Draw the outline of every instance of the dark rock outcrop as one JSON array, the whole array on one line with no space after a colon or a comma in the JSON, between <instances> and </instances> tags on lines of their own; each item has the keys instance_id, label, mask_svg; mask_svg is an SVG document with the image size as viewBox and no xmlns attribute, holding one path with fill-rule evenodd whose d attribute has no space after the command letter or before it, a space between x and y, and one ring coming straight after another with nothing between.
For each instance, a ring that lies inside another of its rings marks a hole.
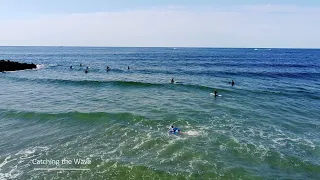
<instances>
[{"instance_id":1,"label":"dark rock outcrop","mask_svg":"<svg viewBox=\"0 0 320 180\"><path fill-rule=\"evenodd\" d=\"M0 72L9 71L15 71L20 70L31 69L36 68L36 65L34 64L30 64L24 63L14 62L7 60L0 60Z\"/></svg>"}]
</instances>

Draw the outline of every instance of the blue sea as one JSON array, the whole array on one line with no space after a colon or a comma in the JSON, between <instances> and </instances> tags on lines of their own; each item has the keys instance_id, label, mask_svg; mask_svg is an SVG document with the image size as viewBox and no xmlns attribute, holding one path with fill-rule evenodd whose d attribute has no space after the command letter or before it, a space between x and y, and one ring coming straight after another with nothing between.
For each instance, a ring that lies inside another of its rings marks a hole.
<instances>
[{"instance_id":1,"label":"blue sea","mask_svg":"<svg viewBox=\"0 0 320 180\"><path fill-rule=\"evenodd\" d=\"M96 47L0 47L0 59L37 64L38 69L0 73L0 179L130 179L180 179L197 180L218 179L320 179L320 49L268 49L178 48L128 48ZM171 125L179 128L184 134L174 135L168 133ZM215 91L219 92L217 97L209 95ZM176 83L169 83L173 77ZM84 72L88 66L88 73ZM234 80L234 87L230 84ZM105 70L108 65L110 70Z\"/></svg>"}]
</instances>

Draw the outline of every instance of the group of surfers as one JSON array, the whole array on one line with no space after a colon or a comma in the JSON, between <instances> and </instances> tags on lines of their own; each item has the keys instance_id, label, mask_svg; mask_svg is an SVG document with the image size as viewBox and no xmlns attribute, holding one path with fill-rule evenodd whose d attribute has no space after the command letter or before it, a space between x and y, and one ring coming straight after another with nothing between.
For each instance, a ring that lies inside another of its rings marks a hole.
<instances>
[{"instance_id":1,"label":"group of surfers","mask_svg":"<svg viewBox=\"0 0 320 180\"><path fill-rule=\"evenodd\" d=\"M89 67L87 66L84 72L87 74L89 71ZM106 66L106 70L109 71L110 69L110 67L108 66ZM73 69L73 66L70 66L70 69ZM130 70L130 68L128 65L127 69ZM80 68L81 67L84 65L80 64Z\"/></svg>"},{"instance_id":2,"label":"group of surfers","mask_svg":"<svg viewBox=\"0 0 320 180\"><path fill-rule=\"evenodd\" d=\"M233 87L235 83L233 79L231 82L228 83L231 84ZM85 70L85 73L88 73L89 67L87 66ZM214 94L214 96L218 96L218 93L215 89ZM175 84L175 81L173 77L171 80L172 85L174 82ZM110 69L110 67L108 66L106 66L106 70L109 71ZM128 65L127 70L130 70L130 68ZM70 65L70 69L73 69L72 65L71 67ZM80 68L81 67L84 65L80 64Z\"/></svg>"}]
</instances>

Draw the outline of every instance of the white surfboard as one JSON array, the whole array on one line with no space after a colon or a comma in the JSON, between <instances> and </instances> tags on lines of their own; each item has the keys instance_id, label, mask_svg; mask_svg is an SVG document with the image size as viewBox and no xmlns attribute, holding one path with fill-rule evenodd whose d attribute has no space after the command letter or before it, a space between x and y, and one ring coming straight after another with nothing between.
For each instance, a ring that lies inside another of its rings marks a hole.
<instances>
[{"instance_id":1,"label":"white surfboard","mask_svg":"<svg viewBox=\"0 0 320 180\"><path fill-rule=\"evenodd\" d=\"M215 96L215 94L214 93L210 93L210 95ZM216 95L220 97L223 95Z\"/></svg>"}]
</instances>

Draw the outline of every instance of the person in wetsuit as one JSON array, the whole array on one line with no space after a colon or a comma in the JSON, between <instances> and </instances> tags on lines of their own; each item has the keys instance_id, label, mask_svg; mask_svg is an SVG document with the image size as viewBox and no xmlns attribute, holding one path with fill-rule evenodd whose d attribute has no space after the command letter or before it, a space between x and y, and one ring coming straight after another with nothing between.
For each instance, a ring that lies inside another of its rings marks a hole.
<instances>
[{"instance_id":1,"label":"person in wetsuit","mask_svg":"<svg viewBox=\"0 0 320 180\"><path fill-rule=\"evenodd\" d=\"M180 129L176 127L174 129L174 126L171 126L171 128L169 132L169 133L176 134L181 134L181 130Z\"/></svg>"},{"instance_id":2,"label":"person in wetsuit","mask_svg":"<svg viewBox=\"0 0 320 180\"><path fill-rule=\"evenodd\" d=\"M218 96L217 93L217 91L214 91L214 96Z\"/></svg>"},{"instance_id":3,"label":"person in wetsuit","mask_svg":"<svg viewBox=\"0 0 320 180\"><path fill-rule=\"evenodd\" d=\"M234 80L231 80L233 81L228 83L231 84L233 87L235 84Z\"/></svg>"}]
</instances>

